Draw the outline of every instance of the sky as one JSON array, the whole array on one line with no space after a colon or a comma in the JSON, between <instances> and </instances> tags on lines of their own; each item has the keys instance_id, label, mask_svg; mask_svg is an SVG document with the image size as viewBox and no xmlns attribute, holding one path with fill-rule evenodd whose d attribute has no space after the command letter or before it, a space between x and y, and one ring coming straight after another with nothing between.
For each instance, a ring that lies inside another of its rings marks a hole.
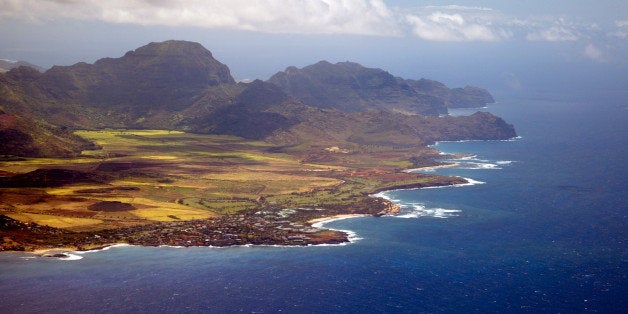
<instances>
[{"instance_id":1,"label":"sky","mask_svg":"<svg viewBox=\"0 0 628 314\"><path fill-rule=\"evenodd\" d=\"M6 0L0 0L0 59L23 60L48 68L54 65L69 65L79 62L92 63L102 57L118 57L150 42L178 39L199 42L213 53L214 57L228 65L235 79L265 79L289 66L303 67L323 60L332 62L351 61L386 70L394 75L412 79L427 78L439 80L452 87L475 85L506 92L529 93L558 91L565 92L587 89L599 91L626 90L628 82L628 5L625 0L485 0L481 1L339 0Z\"/></svg>"}]
</instances>

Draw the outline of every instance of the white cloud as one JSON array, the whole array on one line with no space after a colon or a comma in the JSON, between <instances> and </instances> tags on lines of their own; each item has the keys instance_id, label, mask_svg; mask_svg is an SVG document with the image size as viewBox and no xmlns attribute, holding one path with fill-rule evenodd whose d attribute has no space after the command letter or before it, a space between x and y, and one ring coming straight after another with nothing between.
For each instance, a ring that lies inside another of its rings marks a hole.
<instances>
[{"instance_id":1,"label":"white cloud","mask_svg":"<svg viewBox=\"0 0 628 314\"><path fill-rule=\"evenodd\" d=\"M623 20L619 21L615 21L615 24L616 28L615 32L611 33L612 36L624 39L628 38L628 20Z\"/></svg>"},{"instance_id":2,"label":"white cloud","mask_svg":"<svg viewBox=\"0 0 628 314\"><path fill-rule=\"evenodd\" d=\"M45 21L57 18L70 18L86 20L99 20L107 22L147 25L186 26L209 28L247 30L272 33L318 33L374 35L399 35L400 31L391 11L382 0L260 0L255 2L248 0L116 0L102 1L98 0L0 0L0 18L24 18L36 21Z\"/></svg>"},{"instance_id":3,"label":"white cloud","mask_svg":"<svg viewBox=\"0 0 628 314\"><path fill-rule=\"evenodd\" d=\"M538 16L522 17L503 13L488 7L451 5L404 8L387 6L386 0L0 0L0 21L9 24L16 19L45 24L67 19L143 25L180 26L214 29L246 30L255 32L301 34L340 34L414 37L429 41L454 42L519 40L556 42L573 41L587 42L602 37L615 41L628 38L628 20L615 21L615 27L600 29L609 25L577 24L568 19L554 16Z\"/></svg>"},{"instance_id":4,"label":"white cloud","mask_svg":"<svg viewBox=\"0 0 628 314\"><path fill-rule=\"evenodd\" d=\"M586 34L594 31L600 27L596 24L581 24L575 23L565 17L547 16L537 16L528 18L522 26L522 29L526 34L525 38L529 41L565 42L581 40L587 38Z\"/></svg>"},{"instance_id":5,"label":"white cloud","mask_svg":"<svg viewBox=\"0 0 628 314\"><path fill-rule=\"evenodd\" d=\"M580 38L575 32L563 26L552 26L545 29L538 30L528 34L526 37L527 40L534 41L548 41L552 42L565 41L576 41Z\"/></svg>"},{"instance_id":6,"label":"white cloud","mask_svg":"<svg viewBox=\"0 0 628 314\"><path fill-rule=\"evenodd\" d=\"M472 6L452 5L445 5L443 6L427 6L424 8L429 9L435 9L442 10L444 9L449 10L470 11L493 11L493 9L492 8L484 7Z\"/></svg>"},{"instance_id":7,"label":"white cloud","mask_svg":"<svg viewBox=\"0 0 628 314\"><path fill-rule=\"evenodd\" d=\"M442 41L497 41L511 37L511 33L505 29L497 26L494 22L500 20L501 16L494 11L488 8L476 7L467 7L455 5L447 6L434 6L424 7L416 13L406 15L406 20L410 26L413 34L425 40Z\"/></svg>"},{"instance_id":8,"label":"white cloud","mask_svg":"<svg viewBox=\"0 0 628 314\"><path fill-rule=\"evenodd\" d=\"M606 61L604 55L600 49L595 46L595 45L591 43L584 47L583 55L594 61L601 62Z\"/></svg>"}]
</instances>

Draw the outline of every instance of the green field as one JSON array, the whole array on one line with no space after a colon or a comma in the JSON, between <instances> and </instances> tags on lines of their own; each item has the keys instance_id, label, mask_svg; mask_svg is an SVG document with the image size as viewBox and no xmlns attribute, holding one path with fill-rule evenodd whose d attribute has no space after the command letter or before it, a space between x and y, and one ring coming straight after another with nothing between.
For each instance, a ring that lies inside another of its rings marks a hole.
<instances>
[{"instance_id":1,"label":"green field","mask_svg":"<svg viewBox=\"0 0 628 314\"><path fill-rule=\"evenodd\" d=\"M434 180L445 180L440 177L403 173L401 169L412 166L408 158L426 153L424 148L402 150L383 147L378 148L353 146L351 150L303 145L281 149L265 142L249 141L233 136L202 135L166 130L99 130L95 131L79 131L75 133L94 142L102 148L96 150L84 151L81 157L68 159L33 159L0 162L0 170L10 176L27 173L37 169L68 169L96 175L101 179L97 182L72 182L57 186L2 188L0 212L17 220L77 231L104 229L169 221L201 219L223 215L246 215L262 211L276 214L288 208L319 208L319 211L296 211L299 215L287 215L297 222L320 215L342 213L343 208L352 208L351 212L369 213L368 194L381 189L418 184L432 184ZM94 210L95 204L126 204L124 210L116 209Z\"/></svg>"}]
</instances>

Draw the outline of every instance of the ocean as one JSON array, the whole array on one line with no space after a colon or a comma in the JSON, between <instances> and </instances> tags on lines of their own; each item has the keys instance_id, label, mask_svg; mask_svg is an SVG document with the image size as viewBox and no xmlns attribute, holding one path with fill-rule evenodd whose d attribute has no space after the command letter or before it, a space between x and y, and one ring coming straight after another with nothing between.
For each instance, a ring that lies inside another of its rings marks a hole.
<instances>
[{"instance_id":1,"label":"ocean","mask_svg":"<svg viewBox=\"0 0 628 314\"><path fill-rule=\"evenodd\" d=\"M361 217L328 222L325 227L354 231L353 242L345 245L306 247L155 248L124 246L75 255L75 259L34 258L30 255L18 253L0 254L0 313L46 312L314 312L318 313L385 312L416 313L429 312L545 312L625 312L628 307L627 268L627 200L628 96L615 94L581 99L520 99L498 94L499 103L483 109L497 114L515 125L520 138L508 141L441 142L435 147L444 152L469 154L456 167L435 169L434 173L467 177L475 184L453 187L391 191L380 194L402 205L402 214L389 217ZM453 114L469 114L471 110L456 110Z\"/></svg>"}]
</instances>

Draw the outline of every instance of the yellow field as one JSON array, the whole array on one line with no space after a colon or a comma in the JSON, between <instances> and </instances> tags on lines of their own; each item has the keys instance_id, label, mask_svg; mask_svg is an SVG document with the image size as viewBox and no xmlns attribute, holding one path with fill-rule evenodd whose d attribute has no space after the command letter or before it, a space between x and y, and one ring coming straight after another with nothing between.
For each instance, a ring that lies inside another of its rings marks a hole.
<instances>
[{"instance_id":1,"label":"yellow field","mask_svg":"<svg viewBox=\"0 0 628 314\"><path fill-rule=\"evenodd\" d=\"M100 224L104 222L98 219L84 218L79 218L63 217L54 215L50 215L29 213L10 213L6 215L14 219L26 222L34 222L38 224L58 228L62 228L71 229L77 227L81 227Z\"/></svg>"},{"instance_id":2,"label":"yellow field","mask_svg":"<svg viewBox=\"0 0 628 314\"><path fill-rule=\"evenodd\" d=\"M73 230L88 228L96 229L147 223L151 221L171 221L199 219L254 210L270 205L287 208L294 206L315 207L322 204L347 204L375 189L399 183L396 177L390 180L379 180L378 175L353 177L352 170L381 167L389 170L411 166L407 159L413 152L383 158L374 154L340 154L339 160L321 163L301 161L299 148L292 148L294 154L268 152L272 144L229 136L202 135L166 130L101 130L97 131L78 131L77 134L98 144L103 149L86 151L82 157L66 159L45 158L0 162L0 170L15 174L25 173L41 168L63 168L98 175L99 182L78 182L41 188L0 189L0 212L19 220ZM95 204L104 203L120 204L122 209L94 209ZM417 178L411 178L407 183L420 182ZM395 172L394 176L406 176Z\"/></svg>"},{"instance_id":3,"label":"yellow field","mask_svg":"<svg viewBox=\"0 0 628 314\"><path fill-rule=\"evenodd\" d=\"M0 170L16 173L24 173L41 168L59 168L92 171L98 170L100 166L114 164L102 175L110 178L107 182L74 184L40 189L22 189L8 196L10 207L0 208L4 213L11 209L13 218L60 228L72 229L100 224L103 228L117 221L127 224L142 220L155 221L166 221L200 219L222 214L231 214L257 207L260 196L278 195L305 192L341 184L341 180L316 175L318 170L341 169L330 165L302 164L292 156L281 153L268 153L260 150L272 144L255 141L246 141L238 137L188 134L180 131L156 130L102 130L98 131L79 131L75 133L102 146L100 150L85 151L83 157L68 159L43 158L20 161L0 162ZM105 212L88 210L89 205L104 201L130 204L136 208L123 212Z\"/></svg>"}]
</instances>

